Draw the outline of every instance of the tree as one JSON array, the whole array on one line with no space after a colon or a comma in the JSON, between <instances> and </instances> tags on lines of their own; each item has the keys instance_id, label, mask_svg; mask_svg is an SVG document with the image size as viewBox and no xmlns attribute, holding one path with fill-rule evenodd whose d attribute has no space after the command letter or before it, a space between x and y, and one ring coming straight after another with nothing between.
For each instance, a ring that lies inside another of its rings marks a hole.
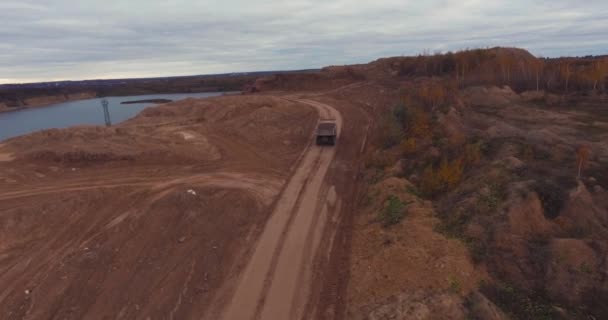
<instances>
[{"instance_id":1,"label":"tree","mask_svg":"<svg viewBox=\"0 0 608 320\"><path fill-rule=\"evenodd\" d=\"M540 78L542 73L544 69L544 62L542 58L540 58L533 61L532 67L535 73L536 77L536 90L537 92L540 91Z\"/></svg>"},{"instance_id":2,"label":"tree","mask_svg":"<svg viewBox=\"0 0 608 320\"><path fill-rule=\"evenodd\" d=\"M427 107L433 109L439 106L445 102L447 94L446 90L441 83L433 82L430 82L423 84L419 90L418 94Z\"/></svg>"},{"instance_id":3,"label":"tree","mask_svg":"<svg viewBox=\"0 0 608 320\"><path fill-rule=\"evenodd\" d=\"M598 86L598 84L602 83L606 77L608 72L608 59L602 59L593 62L592 69L590 73L590 77L592 82L593 82L593 90L596 91Z\"/></svg>"},{"instance_id":4,"label":"tree","mask_svg":"<svg viewBox=\"0 0 608 320\"><path fill-rule=\"evenodd\" d=\"M583 145L578 148L576 155L577 157L578 168L578 172L577 179L580 179L581 173L582 168L586 167L588 163L588 161L591 151L589 147L585 145Z\"/></svg>"},{"instance_id":5,"label":"tree","mask_svg":"<svg viewBox=\"0 0 608 320\"><path fill-rule=\"evenodd\" d=\"M566 95L568 93L569 81L572 74L571 66L571 62L567 60L561 63L560 64L560 75L565 81L565 91Z\"/></svg>"}]
</instances>

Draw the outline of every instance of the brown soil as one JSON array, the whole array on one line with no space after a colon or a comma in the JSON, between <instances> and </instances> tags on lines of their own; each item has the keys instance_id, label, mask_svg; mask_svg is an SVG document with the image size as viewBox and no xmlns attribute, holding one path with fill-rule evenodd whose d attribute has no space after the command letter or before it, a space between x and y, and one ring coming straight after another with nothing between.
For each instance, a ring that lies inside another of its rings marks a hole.
<instances>
[{"instance_id":1,"label":"brown soil","mask_svg":"<svg viewBox=\"0 0 608 320\"><path fill-rule=\"evenodd\" d=\"M365 209L357 216L354 229L351 275L348 291L348 310L347 319L366 319L370 318L395 317L399 319L432 319L434 315L449 316L453 319L464 319L461 295L465 296L475 289L479 281L487 277L484 270L474 266L463 243L455 239L449 239L433 230L439 222L429 201L424 201L406 191L413 186L405 179L389 178L369 188L368 194L369 199ZM396 195L406 206L406 216L402 222L394 226L384 227L377 221L379 213L389 195ZM409 311L407 305L413 306Z\"/></svg>"},{"instance_id":2,"label":"brown soil","mask_svg":"<svg viewBox=\"0 0 608 320\"><path fill-rule=\"evenodd\" d=\"M237 275L261 231L298 158L310 140L318 112L305 104L272 97L224 97L205 100L188 100L148 109L135 119L112 128L89 127L45 131L9 140L1 147L3 163L0 167L0 282L3 288L0 298L0 313L4 319L41 318L176 318L199 318L211 309L211 302L229 277Z\"/></svg>"},{"instance_id":3,"label":"brown soil","mask_svg":"<svg viewBox=\"0 0 608 320\"><path fill-rule=\"evenodd\" d=\"M0 295L0 311L7 319L40 318L137 318L265 319L313 317L322 298L331 251L343 249L330 245L340 232L340 217L351 208L354 182L366 118L351 107L343 123L341 112L346 106L334 107L316 95L302 95L221 97L201 100L191 99L147 109L135 118L112 128L88 127L44 131L8 140L0 149L3 160L0 171L0 283L4 289ZM336 118L341 134L351 135L335 147L320 147L311 143L317 117Z\"/></svg>"}]
</instances>

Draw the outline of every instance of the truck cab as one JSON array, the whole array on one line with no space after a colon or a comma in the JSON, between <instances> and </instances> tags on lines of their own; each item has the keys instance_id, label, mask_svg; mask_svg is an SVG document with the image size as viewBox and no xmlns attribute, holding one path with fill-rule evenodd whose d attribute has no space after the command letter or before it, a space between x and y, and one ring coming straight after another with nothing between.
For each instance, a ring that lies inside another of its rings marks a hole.
<instances>
[{"instance_id":1,"label":"truck cab","mask_svg":"<svg viewBox=\"0 0 608 320\"><path fill-rule=\"evenodd\" d=\"M337 126L335 120L331 119L326 119L324 120L320 120L317 126L316 135L316 144L319 145L331 145L331 146L335 145L337 137Z\"/></svg>"}]
</instances>

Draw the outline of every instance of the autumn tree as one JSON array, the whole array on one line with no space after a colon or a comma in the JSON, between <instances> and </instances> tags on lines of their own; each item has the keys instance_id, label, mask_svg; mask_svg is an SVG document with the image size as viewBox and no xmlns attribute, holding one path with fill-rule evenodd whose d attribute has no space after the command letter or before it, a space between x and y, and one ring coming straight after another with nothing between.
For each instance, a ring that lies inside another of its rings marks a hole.
<instances>
[{"instance_id":1,"label":"autumn tree","mask_svg":"<svg viewBox=\"0 0 608 320\"><path fill-rule=\"evenodd\" d=\"M433 82L429 82L422 85L418 92L421 99L427 106L433 109L439 106L446 101L447 91L441 83Z\"/></svg>"},{"instance_id":2,"label":"autumn tree","mask_svg":"<svg viewBox=\"0 0 608 320\"><path fill-rule=\"evenodd\" d=\"M408 132L412 135L416 137L429 137L431 134L431 118L429 113L422 108L418 107L419 108L412 108L410 112L408 128Z\"/></svg>"},{"instance_id":3,"label":"autumn tree","mask_svg":"<svg viewBox=\"0 0 608 320\"><path fill-rule=\"evenodd\" d=\"M597 59L599 60L593 62L592 70L591 70L590 74L590 78L593 84L593 90L596 91L598 86L598 84L602 83L606 77L608 73L608 59Z\"/></svg>"},{"instance_id":4,"label":"autumn tree","mask_svg":"<svg viewBox=\"0 0 608 320\"><path fill-rule=\"evenodd\" d=\"M503 53L504 54L501 54L497 57L498 63L502 73L503 83L506 83L505 84L510 82L510 76L511 70L512 60L510 56Z\"/></svg>"},{"instance_id":5,"label":"autumn tree","mask_svg":"<svg viewBox=\"0 0 608 320\"><path fill-rule=\"evenodd\" d=\"M538 58L540 59L535 59L532 63L532 68L535 74L536 82L536 92L540 91L540 86L541 76L543 72L544 68L544 62L542 58Z\"/></svg>"},{"instance_id":6,"label":"autumn tree","mask_svg":"<svg viewBox=\"0 0 608 320\"><path fill-rule=\"evenodd\" d=\"M578 172L577 179L580 179L582 168L586 167L588 163L589 157L591 153L591 151L589 147L585 145L581 145L577 150L576 155L577 160Z\"/></svg>"},{"instance_id":7,"label":"autumn tree","mask_svg":"<svg viewBox=\"0 0 608 320\"><path fill-rule=\"evenodd\" d=\"M572 71L571 62L566 60L562 62L561 61L559 68L559 73L561 78L564 79L565 83L565 93L568 93L569 83L570 79L572 75Z\"/></svg>"},{"instance_id":8,"label":"autumn tree","mask_svg":"<svg viewBox=\"0 0 608 320\"><path fill-rule=\"evenodd\" d=\"M439 177L439 181L441 182L443 188L450 189L454 187L461 181L463 174L464 169L463 162L463 158L458 158L452 161L448 161L445 157L441 163L437 173Z\"/></svg>"}]
</instances>

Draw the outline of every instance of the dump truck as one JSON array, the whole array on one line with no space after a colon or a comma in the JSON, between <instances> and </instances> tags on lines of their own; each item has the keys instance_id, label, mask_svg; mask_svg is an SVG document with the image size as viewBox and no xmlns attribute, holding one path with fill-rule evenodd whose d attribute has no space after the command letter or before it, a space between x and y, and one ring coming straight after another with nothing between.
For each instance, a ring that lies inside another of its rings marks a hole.
<instances>
[{"instance_id":1,"label":"dump truck","mask_svg":"<svg viewBox=\"0 0 608 320\"><path fill-rule=\"evenodd\" d=\"M319 121L316 132L316 145L335 145L337 137L337 127L336 123L334 119L325 119Z\"/></svg>"}]
</instances>

